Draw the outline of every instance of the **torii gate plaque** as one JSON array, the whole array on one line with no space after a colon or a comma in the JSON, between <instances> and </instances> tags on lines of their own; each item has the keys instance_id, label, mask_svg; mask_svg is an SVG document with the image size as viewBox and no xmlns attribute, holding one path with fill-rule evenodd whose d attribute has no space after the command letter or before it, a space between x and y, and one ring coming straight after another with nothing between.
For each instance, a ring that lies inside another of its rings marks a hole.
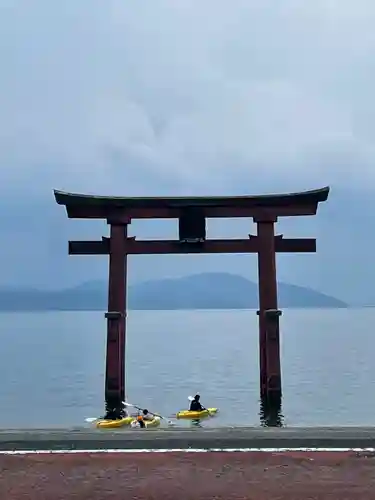
<instances>
[{"instance_id":1,"label":"torii gate plaque","mask_svg":"<svg viewBox=\"0 0 375 500\"><path fill-rule=\"evenodd\" d=\"M281 399L281 378L279 328L279 317L282 312L278 309L275 253L280 252L316 252L316 240L308 238L298 239L288 239L280 235L275 236L275 224L279 217L316 215L318 204L328 199L329 187L316 190L287 194L229 197L111 197L74 194L54 190L56 202L65 206L69 218L84 219L105 219L110 226L110 236L98 241L69 241L69 255L109 255L109 284L107 320L107 342L105 388L106 415L121 416L124 410L123 405L125 398L125 367L127 255L209 253L258 253L259 293L259 312L260 388L262 400ZM139 241L134 237L128 237L127 230L132 219L158 219L175 218L179 220L179 238L175 240L147 240ZM246 239L206 239L206 218L252 218L257 225L257 235L251 235Z\"/></svg>"}]
</instances>

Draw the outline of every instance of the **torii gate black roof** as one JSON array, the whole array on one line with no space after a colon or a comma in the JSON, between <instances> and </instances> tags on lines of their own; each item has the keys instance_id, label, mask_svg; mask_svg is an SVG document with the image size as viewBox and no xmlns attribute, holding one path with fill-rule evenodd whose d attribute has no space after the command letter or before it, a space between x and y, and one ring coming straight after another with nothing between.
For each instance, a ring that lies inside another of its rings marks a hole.
<instances>
[{"instance_id":1,"label":"torii gate black roof","mask_svg":"<svg viewBox=\"0 0 375 500\"><path fill-rule=\"evenodd\" d=\"M91 207L94 210L102 207L108 209L114 208L141 209L177 208L196 207L206 208L219 207L223 208L236 207L246 208L257 207L278 207L312 205L316 205L327 200L330 188L327 186L322 188L308 191L280 194L272 194L241 196L206 196L184 197L133 197L99 196L93 195L72 193L56 190L54 190L55 199L58 204L66 206L67 210L71 207L81 207L89 211Z\"/></svg>"}]
</instances>

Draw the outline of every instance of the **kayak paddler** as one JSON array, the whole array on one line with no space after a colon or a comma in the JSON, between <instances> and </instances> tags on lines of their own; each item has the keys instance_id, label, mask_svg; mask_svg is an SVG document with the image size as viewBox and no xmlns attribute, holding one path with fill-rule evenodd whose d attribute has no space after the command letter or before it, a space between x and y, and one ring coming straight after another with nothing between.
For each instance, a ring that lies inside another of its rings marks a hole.
<instances>
[{"instance_id":1,"label":"kayak paddler","mask_svg":"<svg viewBox=\"0 0 375 500\"><path fill-rule=\"evenodd\" d=\"M143 420L147 420L149 421L154 419L153 415L151 415L147 409L143 409L142 412L142 413Z\"/></svg>"},{"instance_id":2,"label":"kayak paddler","mask_svg":"<svg viewBox=\"0 0 375 500\"><path fill-rule=\"evenodd\" d=\"M206 408L203 407L200 402L200 395L198 394L196 394L194 398L191 402L190 406L189 411L202 411L206 409Z\"/></svg>"},{"instance_id":3,"label":"kayak paddler","mask_svg":"<svg viewBox=\"0 0 375 500\"><path fill-rule=\"evenodd\" d=\"M141 414L137 416L135 420L131 423L131 427L137 428L145 428L145 421L150 421L154 419L153 415L151 415L147 409L143 409Z\"/></svg>"},{"instance_id":4,"label":"kayak paddler","mask_svg":"<svg viewBox=\"0 0 375 500\"><path fill-rule=\"evenodd\" d=\"M138 417L131 423L131 427L134 428L145 428L145 423L142 415L138 415Z\"/></svg>"}]
</instances>

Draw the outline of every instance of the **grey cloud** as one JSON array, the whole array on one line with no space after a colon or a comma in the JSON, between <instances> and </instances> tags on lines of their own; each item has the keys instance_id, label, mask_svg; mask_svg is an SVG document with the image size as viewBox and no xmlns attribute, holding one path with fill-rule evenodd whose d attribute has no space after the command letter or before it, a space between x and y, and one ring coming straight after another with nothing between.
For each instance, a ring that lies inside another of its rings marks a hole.
<instances>
[{"instance_id":1,"label":"grey cloud","mask_svg":"<svg viewBox=\"0 0 375 500\"><path fill-rule=\"evenodd\" d=\"M0 55L2 66L0 85L0 178L2 186L24 188L39 176L34 188L40 191L56 187L82 191L139 192L151 179L155 192L174 189L179 193L225 190L228 186L253 185L254 176L262 176L258 186L269 191L296 184L301 188L330 183L345 184L356 182L368 186L368 180L373 178L374 146L372 83L374 72L374 37L375 5L370 1L318 0L309 3L291 0L281 2L237 0L176 1L172 0L139 0L135 2L89 0L57 2L38 0L31 2L2 0L0 10Z\"/></svg>"}]
</instances>

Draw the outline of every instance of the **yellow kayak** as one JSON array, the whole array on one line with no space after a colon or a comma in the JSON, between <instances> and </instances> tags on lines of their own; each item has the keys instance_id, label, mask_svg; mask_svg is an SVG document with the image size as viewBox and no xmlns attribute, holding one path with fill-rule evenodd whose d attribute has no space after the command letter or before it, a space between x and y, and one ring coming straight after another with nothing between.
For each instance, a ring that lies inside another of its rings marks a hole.
<instances>
[{"instance_id":1,"label":"yellow kayak","mask_svg":"<svg viewBox=\"0 0 375 500\"><path fill-rule=\"evenodd\" d=\"M200 411L196 411L184 410L177 413L176 416L177 419L198 419L205 418L209 416L212 416L216 414L218 410L217 408L208 408L208 409Z\"/></svg>"},{"instance_id":2,"label":"yellow kayak","mask_svg":"<svg viewBox=\"0 0 375 500\"><path fill-rule=\"evenodd\" d=\"M134 417L130 416L121 419L113 420L111 420L101 419L95 422L96 427L99 428L119 428L121 427L130 425L131 423L134 419Z\"/></svg>"},{"instance_id":3,"label":"yellow kayak","mask_svg":"<svg viewBox=\"0 0 375 500\"><path fill-rule=\"evenodd\" d=\"M160 421L161 421L160 417L155 416L152 420L144 420L145 426L146 424L146 428L151 427L158 427L160 425Z\"/></svg>"}]
</instances>

